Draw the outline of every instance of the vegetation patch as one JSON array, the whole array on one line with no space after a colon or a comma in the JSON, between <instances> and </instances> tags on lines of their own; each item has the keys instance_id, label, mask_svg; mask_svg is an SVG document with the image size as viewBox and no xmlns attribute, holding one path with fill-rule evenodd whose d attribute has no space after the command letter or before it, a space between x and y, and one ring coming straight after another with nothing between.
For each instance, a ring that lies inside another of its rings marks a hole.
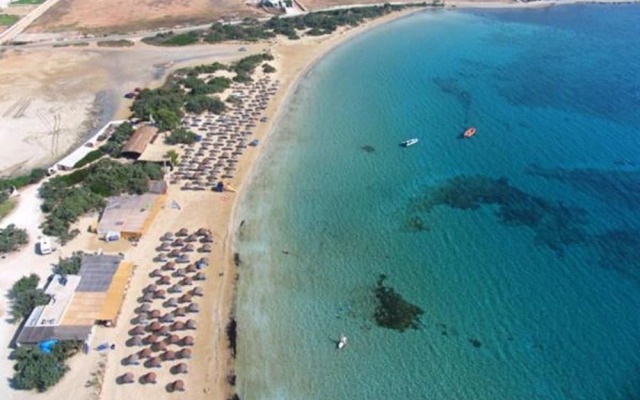
<instances>
[{"instance_id":1,"label":"vegetation patch","mask_svg":"<svg viewBox=\"0 0 640 400\"><path fill-rule=\"evenodd\" d=\"M0 14L0 26L10 26L12 25L19 20L19 17L15 15L4 14Z\"/></svg>"},{"instance_id":2,"label":"vegetation patch","mask_svg":"<svg viewBox=\"0 0 640 400\"><path fill-rule=\"evenodd\" d=\"M425 313L421 308L407 301L391 287L385 285L386 275L381 274L378 279L376 287L374 289L374 293L377 300L377 305L374 314L374 319L378 326L403 332L407 329L419 329L421 326L420 316Z\"/></svg>"},{"instance_id":3,"label":"vegetation patch","mask_svg":"<svg viewBox=\"0 0 640 400\"><path fill-rule=\"evenodd\" d=\"M166 137L165 142L168 144L191 144L195 142L195 135L192 131L181 128L177 128L172 131L171 134Z\"/></svg>"},{"instance_id":4,"label":"vegetation patch","mask_svg":"<svg viewBox=\"0 0 640 400\"><path fill-rule=\"evenodd\" d=\"M69 257L63 258L59 258L58 264L54 265L54 274L65 275L78 275L81 265L82 259L85 253L81 251L76 251Z\"/></svg>"},{"instance_id":5,"label":"vegetation patch","mask_svg":"<svg viewBox=\"0 0 640 400\"><path fill-rule=\"evenodd\" d=\"M37 183L45 177L47 173L45 169L40 168L32 169L30 173L11 178L0 179L0 191L4 191L8 189L14 188L20 188L32 184Z\"/></svg>"},{"instance_id":6,"label":"vegetation patch","mask_svg":"<svg viewBox=\"0 0 640 400\"><path fill-rule=\"evenodd\" d=\"M11 4L22 5L31 5L40 4L44 2L46 0L15 0L11 2Z\"/></svg>"},{"instance_id":7,"label":"vegetation patch","mask_svg":"<svg viewBox=\"0 0 640 400\"><path fill-rule=\"evenodd\" d=\"M100 148L90 152L86 155L73 166L74 169L82 168L83 167L90 163L99 159L105 155L104 149Z\"/></svg>"},{"instance_id":8,"label":"vegetation patch","mask_svg":"<svg viewBox=\"0 0 640 400\"><path fill-rule=\"evenodd\" d=\"M50 353L44 353L38 347L22 346L12 352L11 357L15 362L12 383L13 387L20 390L36 390L39 392L44 392L50 387L55 385L65 374L69 369L65 361L77 353L78 353L83 343L74 341L64 341L56 344Z\"/></svg>"},{"instance_id":9,"label":"vegetation patch","mask_svg":"<svg viewBox=\"0 0 640 400\"><path fill-rule=\"evenodd\" d=\"M17 203L14 199L10 199L6 197L2 198L3 196L0 195L0 221L10 213L15 207Z\"/></svg>"},{"instance_id":10,"label":"vegetation patch","mask_svg":"<svg viewBox=\"0 0 640 400\"><path fill-rule=\"evenodd\" d=\"M135 42L125 39L121 39L119 40L110 40L98 41L97 44L98 47L131 47L135 45Z\"/></svg>"},{"instance_id":11,"label":"vegetation patch","mask_svg":"<svg viewBox=\"0 0 640 400\"><path fill-rule=\"evenodd\" d=\"M38 306L47 304L49 300L49 296L45 294L42 289L38 289L39 277L35 274L31 274L31 275L23 277L16 282L9 291L8 296L11 303L11 314L15 322L18 322L30 315L34 308Z\"/></svg>"},{"instance_id":12,"label":"vegetation patch","mask_svg":"<svg viewBox=\"0 0 640 400\"><path fill-rule=\"evenodd\" d=\"M247 18L238 24L229 24L215 23L208 29L177 35L172 32L166 33L160 33L152 37L143 38L143 42L154 45L163 46L183 46L202 42L215 43L230 41L255 42L261 40L273 38L279 35L284 36L291 40L296 40L303 36L319 36L332 33L338 28L344 26L356 27L367 20L373 19L410 7L426 7L426 3L419 4L397 5L386 4L382 6L358 7L328 11L314 12L299 16L286 18L274 17L264 22L253 18ZM435 6L445 5L440 1L435 1L430 5Z\"/></svg>"},{"instance_id":13,"label":"vegetation patch","mask_svg":"<svg viewBox=\"0 0 640 400\"><path fill-rule=\"evenodd\" d=\"M134 130L131 124L127 122L120 124L109 138L105 144L101 146L99 150L115 158L120 157L122 148L133 134ZM95 158L98 154L90 156ZM84 159L77 162L79 163L83 161ZM85 158L89 157L88 154ZM90 161L85 163L86 164L92 161Z\"/></svg>"},{"instance_id":14,"label":"vegetation patch","mask_svg":"<svg viewBox=\"0 0 640 400\"><path fill-rule=\"evenodd\" d=\"M0 228L0 254L12 252L17 250L24 245L28 243L28 235L26 230L17 228L14 224L9 224L5 229Z\"/></svg>"}]
</instances>

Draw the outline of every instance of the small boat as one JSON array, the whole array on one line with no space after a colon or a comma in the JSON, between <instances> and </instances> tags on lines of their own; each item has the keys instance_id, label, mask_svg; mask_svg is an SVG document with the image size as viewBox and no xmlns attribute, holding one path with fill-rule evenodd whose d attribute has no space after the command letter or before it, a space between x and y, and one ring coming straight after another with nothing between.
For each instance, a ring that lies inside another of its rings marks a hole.
<instances>
[{"instance_id":1,"label":"small boat","mask_svg":"<svg viewBox=\"0 0 640 400\"><path fill-rule=\"evenodd\" d=\"M464 132L463 137L466 138L470 138L475 135L476 131L477 131L475 127L470 127Z\"/></svg>"},{"instance_id":2,"label":"small boat","mask_svg":"<svg viewBox=\"0 0 640 400\"><path fill-rule=\"evenodd\" d=\"M413 145L417 143L418 143L419 139L417 138L413 138L408 140L407 140L401 143L402 146L404 147L408 147Z\"/></svg>"},{"instance_id":3,"label":"small boat","mask_svg":"<svg viewBox=\"0 0 640 400\"><path fill-rule=\"evenodd\" d=\"M347 342L347 338L345 335L341 335L340 339L337 344L337 349L342 349L346 346Z\"/></svg>"}]
</instances>

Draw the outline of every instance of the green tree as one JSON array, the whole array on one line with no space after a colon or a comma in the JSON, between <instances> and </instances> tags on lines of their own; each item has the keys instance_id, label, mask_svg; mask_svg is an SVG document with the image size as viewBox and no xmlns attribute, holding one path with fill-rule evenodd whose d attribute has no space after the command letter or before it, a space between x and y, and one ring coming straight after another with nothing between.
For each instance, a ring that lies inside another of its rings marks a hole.
<instances>
[{"instance_id":1,"label":"green tree","mask_svg":"<svg viewBox=\"0 0 640 400\"><path fill-rule=\"evenodd\" d=\"M171 134L166 137L165 142L168 144L191 144L195 142L195 135L192 131L181 128L177 128L172 131Z\"/></svg>"},{"instance_id":2,"label":"green tree","mask_svg":"<svg viewBox=\"0 0 640 400\"><path fill-rule=\"evenodd\" d=\"M69 257L63 258L59 258L58 264L54 265L54 273L61 275L77 275L81 267L81 262L85 252L80 251L76 251Z\"/></svg>"},{"instance_id":3,"label":"green tree","mask_svg":"<svg viewBox=\"0 0 640 400\"><path fill-rule=\"evenodd\" d=\"M31 275L23 277L16 282L10 290L8 296L11 302L11 314L16 321L19 321L28 316L36 306L48 304L49 296L45 294L43 290L37 288L39 281L39 277L35 274L31 274Z\"/></svg>"},{"instance_id":4,"label":"green tree","mask_svg":"<svg viewBox=\"0 0 640 400\"><path fill-rule=\"evenodd\" d=\"M160 131L165 131L174 129L180 125L180 114L170 109L162 108L156 111L158 112L152 116L156 122L157 126Z\"/></svg>"},{"instance_id":5,"label":"green tree","mask_svg":"<svg viewBox=\"0 0 640 400\"><path fill-rule=\"evenodd\" d=\"M0 253L4 253L16 251L22 246L28 243L28 235L26 230L17 228L14 224L10 224L5 228L0 230Z\"/></svg>"},{"instance_id":6,"label":"green tree","mask_svg":"<svg viewBox=\"0 0 640 400\"><path fill-rule=\"evenodd\" d=\"M164 158L167 158L173 166L178 165L179 157L178 153L174 150L170 150L165 154Z\"/></svg>"},{"instance_id":7,"label":"green tree","mask_svg":"<svg viewBox=\"0 0 640 400\"><path fill-rule=\"evenodd\" d=\"M60 381L69 368L65 365L64 360L60 360L54 353L46 354L36 347L23 346L18 348L13 352L12 357L16 362L13 368L15 372L13 378L13 384L16 389L25 390L36 390L43 392Z\"/></svg>"}]
</instances>

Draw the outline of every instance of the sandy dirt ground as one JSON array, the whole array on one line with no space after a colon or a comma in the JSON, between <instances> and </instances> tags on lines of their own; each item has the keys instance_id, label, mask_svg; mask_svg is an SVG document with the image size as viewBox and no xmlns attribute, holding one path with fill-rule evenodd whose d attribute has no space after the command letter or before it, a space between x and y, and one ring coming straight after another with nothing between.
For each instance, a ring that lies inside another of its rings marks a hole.
<instances>
[{"instance_id":1,"label":"sandy dirt ground","mask_svg":"<svg viewBox=\"0 0 640 400\"><path fill-rule=\"evenodd\" d=\"M93 44L88 47L36 48L10 49L0 53L0 139L4 145L0 159L0 176L10 175L36 166L47 165L62 158L82 137L111 118L126 116L130 101L123 100L122 95L138 86L151 86L159 84L169 70L196 63L206 63L215 60L228 60L239 56L238 45L192 46L185 48L160 48L139 43L129 48L99 48ZM246 46L250 53L261 46Z\"/></svg>"},{"instance_id":2,"label":"sandy dirt ground","mask_svg":"<svg viewBox=\"0 0 640 400\"><path fill-rule=\"evenodd\" d=\"M96 33L107 33L119 31L133 31L163 27L168 28L183 24L208 23L220 18L236 18L248 16L265 16L259 9L244 4L242 0L94 0L90 1L80 0L61 0L56 6L33 24L29 31L36 32L78 31Z\"/></svg>"}]
</instances>

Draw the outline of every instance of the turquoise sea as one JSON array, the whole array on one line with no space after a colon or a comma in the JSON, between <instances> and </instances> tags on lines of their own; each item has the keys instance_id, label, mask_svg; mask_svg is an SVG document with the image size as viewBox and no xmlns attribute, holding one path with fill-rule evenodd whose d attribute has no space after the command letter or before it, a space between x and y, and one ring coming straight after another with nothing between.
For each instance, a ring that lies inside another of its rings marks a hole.
<instances>
[{"instance_id":1,"label":"turquoise sea","mask_svg":"<svg viewBox=\"0 0 640 400\"><path fill-rule=\"evenodd\" d=\"M301 81L269 142L239 211L236 247L241 259L237 304L238 333L237 390L243 400L411 399L482 400L523 399L640 399L640 39L640 5L587 5L528 10L469 10L420 12L360 35L323 58ZM380 274L387 274L386 285L423 310L420 329L401 332L377 326L372 316L377 303L373 291ZM348 346L339 352L334 345L342 332L350 338ZM479 132L469 141L458 138L472 124ZM421 141L411 148L400 148L399 142L416 136Z\"/></svg>"}]
</instances>

